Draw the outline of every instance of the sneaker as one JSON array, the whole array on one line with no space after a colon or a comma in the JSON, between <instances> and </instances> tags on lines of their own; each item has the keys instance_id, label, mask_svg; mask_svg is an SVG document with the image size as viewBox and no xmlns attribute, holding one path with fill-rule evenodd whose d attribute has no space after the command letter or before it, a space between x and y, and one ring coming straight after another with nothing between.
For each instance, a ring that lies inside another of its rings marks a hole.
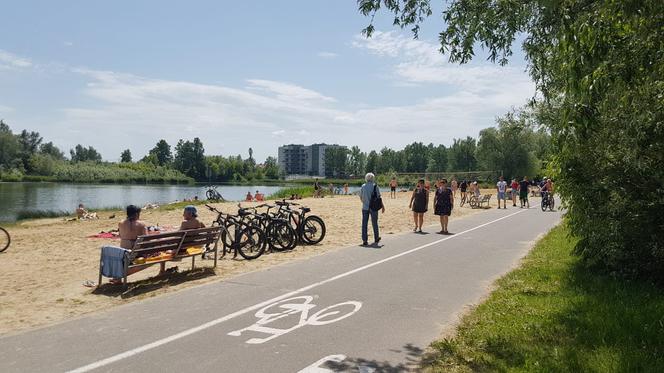
<instances>
[{"instance_id":1,"label":"sneaker","mask_svg":"<svg viewBox=\"0 0 664 373\"><path fill-rule=\"evenodd\" d=\"M366 241L362 241L364 242L360 245L363 246L368 246L368 242Z\"/></svg>"},{"instance_id":2,"label":"sneaker","mask_svg":"<svg viewBox=\"0 0 664 373\"><path fill-rule=\"evenodd\" d=\"M381 238L382 237L378 237L374 242L376 244L380 242Z\"/></svg>"}]
</instances>

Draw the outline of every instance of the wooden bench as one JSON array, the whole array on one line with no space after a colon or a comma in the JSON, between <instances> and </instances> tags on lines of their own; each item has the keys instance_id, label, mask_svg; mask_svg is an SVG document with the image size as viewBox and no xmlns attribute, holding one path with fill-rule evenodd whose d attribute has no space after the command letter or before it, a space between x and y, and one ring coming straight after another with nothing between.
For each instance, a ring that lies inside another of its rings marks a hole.
<instances>
[{"instance_id":1,"label":"wooden bench","mask_svg":"<svg viewBox=\"0 0 664 373\"><path fill-rule=\"evenodd\" d=\"M192 270L195 265L195 257L202 254L200 252L188 254L186 249L199 247L204 248L209 245L213 245L214 257L214 266L216 269L218 258L218 250L217 246L221 233L222 227L214 227L180 231L150 235L139 236L134 244L133 248L129 250L125 253L124 264L124 274L123 283L127 285L127 278L129 270L135 268L145 268L156 264L160 264L162 272L165 268L165 263L171 261L180 261L185 258L192 257ZM171 257L154 260L139 264L134 264L135 259L141 257L147 258L150 255L160 252L164 252L169 250L173 253ZM100 258L100 266L98 286L102 284L102 258Z\"/></svg>"}]
</instances>

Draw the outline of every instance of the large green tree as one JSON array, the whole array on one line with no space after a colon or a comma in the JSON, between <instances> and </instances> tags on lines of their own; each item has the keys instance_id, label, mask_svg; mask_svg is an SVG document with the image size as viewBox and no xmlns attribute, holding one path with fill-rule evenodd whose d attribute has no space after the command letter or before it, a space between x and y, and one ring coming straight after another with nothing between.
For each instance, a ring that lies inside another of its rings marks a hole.
<instances>
[{"instance_id":1,"label":"large green tree","mask_svg":"<svg viewBox=\"0 0 664 373\"><path fill-rule=\"evenodd\" d=\"M466 63L474 57L476 48L483 47L491 61L506 65L517 36L523 35L522 47L529 62L529 68L546 105L552 105L552 120L547 123L552 134L557 187L566 204L568 221L573 234L579 237L577 250L589 265L628 275L650 275L664 281L664 225L659 223L664 204L664 67L664 0L559 0L507 1L485 0L451 0L444 3L443 28L439 35L440 49L453 62ZM361 13L374 17L382 6L392 13L397 26L410 28L417 34L420 25L431 13L430 0L358 0ZM364 31L369 36L373 30L372 24Z\"/></svg>"}]
</instances>

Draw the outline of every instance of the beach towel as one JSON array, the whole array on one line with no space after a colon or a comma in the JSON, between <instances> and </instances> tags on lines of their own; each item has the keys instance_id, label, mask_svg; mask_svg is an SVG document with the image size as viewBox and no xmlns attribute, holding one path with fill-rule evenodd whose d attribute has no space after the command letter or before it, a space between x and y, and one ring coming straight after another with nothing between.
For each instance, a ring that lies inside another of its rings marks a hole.
<instances>
[{"instance_id":1,"label":"beach towel","mask_svg":"<svg viewBox=\"0 0 664 373\"><path fill-rule=\"evenodd\" d=\"M111 239L119 239L119 235L118 233L110 232L103 232L96 234L87 237L90 238Z\"/></svg>"},{"instance_id":2,"label":"beach towel","mask_svg":"<svg viewBox=\"0 0 664 373\"><path fill-rule=\"evenodd\" d=\"M108 246L103 246L101 250L101 267L102 275L106 277L117 278L122 278L125 276L124 267L125 269L124 262L127 258L125 254L129 251L120 247Z\"/></svg>"}]
</instances>

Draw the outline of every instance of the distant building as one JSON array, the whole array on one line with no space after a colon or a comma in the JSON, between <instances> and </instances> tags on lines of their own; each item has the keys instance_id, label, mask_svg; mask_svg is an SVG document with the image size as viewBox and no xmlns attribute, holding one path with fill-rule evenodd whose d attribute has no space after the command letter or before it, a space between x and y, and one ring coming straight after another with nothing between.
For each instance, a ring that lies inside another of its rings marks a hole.
<instances>
[{"instance_id":1,"label":"distant building","mask_svg":"<svg viewBox=\"0 0 664 373\"><path fill-rule=\"evenodd\" d=\"M288 175L302 175L323 177L326 175L325 164L325 154L326 150L331 148L346 147L335 144L331 145L325 144L314 144L307 146L299 144L291 144L279 147L278 152L278 164L281 171Z\"/></svg>"}]
</instances>

